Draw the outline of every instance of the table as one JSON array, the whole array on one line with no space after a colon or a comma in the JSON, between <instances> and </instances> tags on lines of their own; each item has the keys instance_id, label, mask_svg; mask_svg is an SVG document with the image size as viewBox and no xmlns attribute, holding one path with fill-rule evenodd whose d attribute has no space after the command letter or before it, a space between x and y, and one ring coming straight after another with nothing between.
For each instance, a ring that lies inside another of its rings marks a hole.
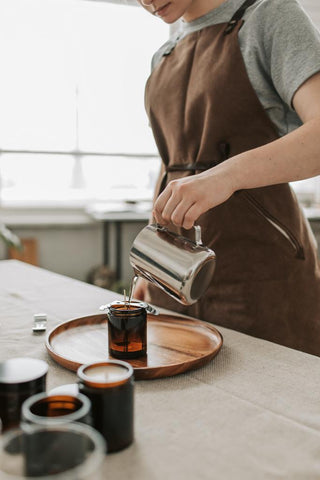
<instances>
[{"instance_id":1,"label":"table","mask_svg":"<svg viewBox=\"0 0 320 480\"><path fill-rule=\"evenodd\" d=\"M223 328L218 327L224 338L224 345L220 353L205 367L171 378L135 382L135 442L127 450L106 456L104 467L106 477L115 480L172 480L295 479L308 480L320 478L320 358L296 351ZM34 335L31 330L33 314L42 311L47 313L49 330L62 321L98 312L98 307L117 297L114 293L13 260L0 262L0 360L18 356L27 356L45 359L49 364L48 389L77 380L75 374L59 366L48 356L44 344L45 336Z\"/></svg>"}]
</instances>

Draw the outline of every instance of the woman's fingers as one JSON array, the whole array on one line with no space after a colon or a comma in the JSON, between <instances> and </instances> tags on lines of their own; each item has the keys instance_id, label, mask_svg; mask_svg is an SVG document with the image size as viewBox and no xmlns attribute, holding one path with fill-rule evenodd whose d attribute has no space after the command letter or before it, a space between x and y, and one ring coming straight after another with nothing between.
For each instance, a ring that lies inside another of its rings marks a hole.
<instances>
[{"instance_id":1,"label":"woman's fingers","mask_svg":"<svg viewBox=\"0 0 320 480\"><path fill-rule=\"evenodd\" d=\"M153 213L156 220L159 224L165 225L169 223L188 229L192 227L194 223L203 213L227 200L234 192L233 188L232 179L224 165L215 167L205 172L195 175L171 181L158 198L155 203Z\"/></svg>"},{"instance_id":2,"label":"woman's fingers","mask_svg":"<svg viewBox=\"0 0 320 480\"><path fill-rule=\"evenodd\" d=\"M191 199L185 199L181 200L173 211L171 215L171 221L174 225L179 226L183 226L185 219L185 217L187 213L193 204L193 200ZM192 228L193 222L190 227L188 228Z\"/></svg>"},{"instance_id":3,"label":"woman's fingers","mask_svg":"<svg viewBox=\"0 0 320 480\"><path fill-rule=\"evenodd\" d=\"M171 184L168 185L158 198L155 203L153 211L153 215L157 223L164 225L170 222L172 212L175 206L174 199L171 199L172 193ZM172 204L172 209L171 207Z\"/></svg>"},{"instance_id":4,"label":"woman's fingers","mask_svg":"<svg viewBox=\"0 0 320 480\"><path fill-rule=\"evenodd\" d=\"M185 216L196 200L190 189L190 184L189 186L185 179L171 181L166 188L158 198L155 204L153 214L157 222L164 225L171 223L177 226L182 226L185 221ZM189 218L187 215L186 223L191 228L196 218ZM192 212L198 211L198 209L193 208Z\"/></svg>"},{"instance_id":5,"label":"woman's fingers","mask_svg":"<svg viewBox=\"0 0 320 480\"><path fill-rule=\"evenodd\" d=\"M176 196L171 194L161 213L162 217L166 223L170 223L173 222L174 224L173 217L174 213L178 207L180 203L181 200Z\"/></svg>"},{"instance_id":6,"label":"woman's fingers","mask_svg":"<svg viewBox=\"0 0 320 480\"><path fill-rule=\"evenodd\" d=\"M200 207L202 206L198 203L194 203L185 213L183 220L180 225L185 229L191 229L195 223L202 213L206 210Z\"/></svg>"}]
</instances>

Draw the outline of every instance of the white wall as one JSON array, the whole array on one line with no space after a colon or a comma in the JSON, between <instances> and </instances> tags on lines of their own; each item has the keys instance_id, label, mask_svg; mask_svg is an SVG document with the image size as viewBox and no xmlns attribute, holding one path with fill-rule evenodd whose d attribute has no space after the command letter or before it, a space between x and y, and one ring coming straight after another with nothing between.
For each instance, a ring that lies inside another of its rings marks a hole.
<instances>
[{"instance_id":1,"label":"white wall","mask_svg":"<svg viewBox=\"0 0 320 480\"><path fill-rule=\"evenodd\" d=\"M92 267L103 265L103 228L101 223L91 223L93 224L71 226L65 225L52 225L16 226L7 224L9 228L21 238L36 238L38 245L38 252L39 266L52 271L84 281L86 280L88 273ZM122 278L125 282L129 282L132 276L132 270L129 261L129 252L133 241L138 232L142 229L145 223L131 223L124 223L122 229L121 251L122 261ZM115 259L114 230L111 224L110 229L109 243L107 245L110 255L110 267L115 268ZM7 259L7 250L4 244L0 240L0 260Z\"/></svg>"},{"instance_id":2,"label":"white wall","mask_svg":"<svg viewBox=\"0 0 320 480\"><path fill-rule=\"evenodd\" d=\"M98 265L102 263L102 228L100 224L93 225L79 226L52 225L54 226L27 226L11 227L9 228L21 238L36 238L38 246L38 256L39 266L52 271L59 273L81 280L85 280L88 271L94 265ZM3 259L7 257L7 252L5 246L0 241L0 258Z\"/></svg>"},{"instance_id":3,"label":"white wall","mask_svg":"<svg viewBox=\"0 0 320 480\"><path fill-rule=\"evenodd\" d=\"M320 26L320 9L319 0L299 0L299 3L304 7L318 27Z\"/></svg>"}]
</instances>

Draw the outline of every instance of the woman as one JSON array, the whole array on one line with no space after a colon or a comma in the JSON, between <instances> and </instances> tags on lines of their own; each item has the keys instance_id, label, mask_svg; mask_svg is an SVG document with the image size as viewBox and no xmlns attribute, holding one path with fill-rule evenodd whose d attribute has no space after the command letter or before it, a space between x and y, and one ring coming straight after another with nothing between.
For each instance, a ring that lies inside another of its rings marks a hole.
<instances>
[{"instance_id":1,"label":"woman","mask_svg":"<svg viewBox=\"0 0 320 480\"><path fill-rule=\"evenodd\" d=\"M287 182L320 175L320 36L296 0L140 0L143 7L169 24L182 18L182 30L156 53L153 60L153 71L146 85L146 108L163 163L161 177L158 182L153 214L157 222L180 230L191 238L195 221L202 227L203 242L217 253L217 268L207 293L193 306L184 307L141 278L135 292L136 297L176 311L313 354L320 355L320 272L314 237Z\"/></svg>"}]
</instances>

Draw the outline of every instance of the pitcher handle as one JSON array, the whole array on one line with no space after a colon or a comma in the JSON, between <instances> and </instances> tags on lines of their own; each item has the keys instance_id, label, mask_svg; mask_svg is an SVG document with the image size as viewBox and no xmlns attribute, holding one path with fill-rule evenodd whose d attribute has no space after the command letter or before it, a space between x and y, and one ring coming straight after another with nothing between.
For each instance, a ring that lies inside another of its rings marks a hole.
<instances>
[{"instance_id":1,"label":"pitcher handle","mask_svg":"<svg viewBox=\"0 0 320 480\"><path fill-rule=\"evenodd\" d=\"M200 225L194 225L195 233L195 242L197 246L201 246L202 244L201 232L201 228Z\"/></svg>"},{"instance_id":2,"label":"pitcher handle","mask_svg":"<svg viewBox=\"0 0 320 480\"><path fill-rule=\"evenodd\" d=\"M193 224L195 225L193 225L195 232L195 243L197 246L201 246L203 245L201 235L201 229L200 225ZM158 223L156 223L154 224L157 230L160 230L169 231L166 227Z\"/></svg>"}]
</instances>

